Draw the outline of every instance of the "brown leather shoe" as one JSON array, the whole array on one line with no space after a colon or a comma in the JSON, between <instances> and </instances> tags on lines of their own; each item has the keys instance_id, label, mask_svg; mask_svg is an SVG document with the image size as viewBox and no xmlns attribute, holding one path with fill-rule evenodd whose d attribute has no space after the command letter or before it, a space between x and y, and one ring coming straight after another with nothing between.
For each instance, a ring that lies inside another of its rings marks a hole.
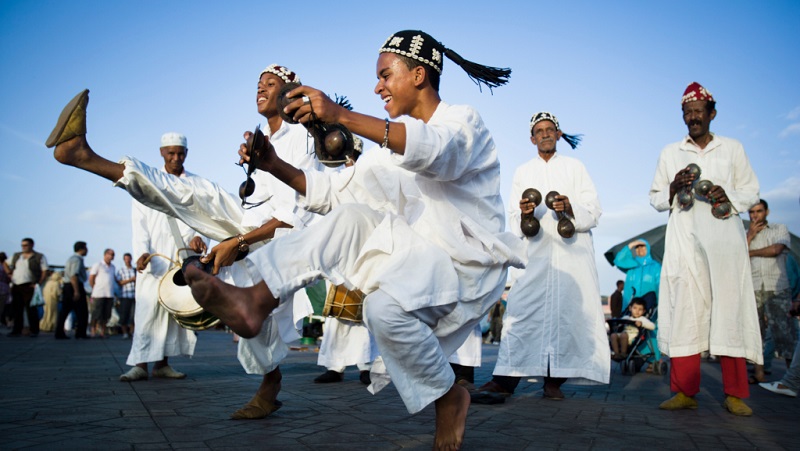
<instances>
[{"instance_id":1,"label":"brown leather shoe","mask_svg":"<svg viewBox=\"0 0 800 451\"><path fill-rule=\"evenodd\" d=\"M543 398L553 400L563 400L565 397L563 393L559 387L552 387L545 385L543 388Z\"/></svg>"},{"instance_id":2,"label":"brown leather shoe","mask_svg":"<svg viewBox=\"0 0 800 451\"><path fill-rule=\"evenodd\" d=\"M65 106L60 115L55 126L46 142L46 147L51 148L77 136L81 136L86 134L86 109L89 99L89 90L86 89L77 95Z\"/></svg>"}]
</instances>

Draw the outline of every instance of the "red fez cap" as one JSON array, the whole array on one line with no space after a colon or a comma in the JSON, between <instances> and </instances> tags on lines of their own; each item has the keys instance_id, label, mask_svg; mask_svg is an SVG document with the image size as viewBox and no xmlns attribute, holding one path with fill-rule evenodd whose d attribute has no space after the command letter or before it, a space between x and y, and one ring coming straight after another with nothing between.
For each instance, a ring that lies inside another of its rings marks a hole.
<instances>
[{"instance_id":1,"label":"red fez cap","mask_svg":"<svg viewBox=\"0 0 800 451\"><path fill-rule=\"evenodd\" d=\"M682 104L684 104L693 101L700 101L705 100L710 101L714 101L712 94L701 85L697 82L693 82L688 85L683 95L682 100Z\"/></svg>"}]
</instances>

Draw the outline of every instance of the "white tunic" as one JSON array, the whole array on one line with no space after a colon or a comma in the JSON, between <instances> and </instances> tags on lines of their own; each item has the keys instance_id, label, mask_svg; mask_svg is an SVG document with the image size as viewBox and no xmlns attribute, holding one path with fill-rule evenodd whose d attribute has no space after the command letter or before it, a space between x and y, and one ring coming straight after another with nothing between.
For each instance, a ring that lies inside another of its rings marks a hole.
<instances>
[{"instance_id":1,"label":"white tunic","mask_svg":"<svg viewBox=\"0 0 800 451\"><path fill-rule=\"evenodd\" d=\"M744 227L738 214L723 220L712 217L710 203L696 199L691 209L683 210L678 206L677 194L671 207L669 201L669 186L677 172L695 162L702 170L700 179L706 179L723 188L736 211L745 212L759 200L759 184L741 144L736 140L715 135L702 152L688 136L681 141L668 145L662 150L650 192L650 204L658 211L671 210L666 233L659 294L658 339L660 351L672 357L690 356L707 350L714 355L742 357L760 364L763 360L760 334Z\"/></svg>"},{"instance_id":2,"label":"white tunic","mask_svg":"<svg viewBox=\"0 0 800 451\"><path fill-rule=\"evenodd\" d=\"M158 302L158 287L162 277L172 265L169 261L160 257L153 257L146 269L137 276L135 317L136 332L133 336L131 348L126 364L131 365L142 363L159 361L166 357L181 355L193 355L196 341L195 333L180 326ZM178 248L168 222L168 216L145 206L136 201L132 201L132 227L133 231L132 254L137 258L144 253L165 255L174 260L177 254ZM175 221L183 241L187 246L197 233L186 225ZM179 179L194 180L201 178L184 172ZM180 257L185 258L187 254L182 252ZM165 171L161 171L163 175L168 175Z\"/></svg>"},{"instance_id":3,"label":"white tunic","mask_svg":"<svg viewBox=\"0 0 800 451\"><path fill-rule=\"evenodd\" d=\"M345 277L350 287L357 287L367 294L379 287L401 303L408 310L447 304L457 300L465 302L478 300L504 282L508 264L522 266L518 240L505 230L505 217L499 192L499 164L493 140L476 111L468 106L453 106L441 102L428 123L408 117L399 118L406 126L406 147L404 155L395 154L388 149L374 149L364 154L352 168L333 174L306 171L306 191L305 204L310 210L324 214L339 205L351 202L365 204L384 215L384 220L361 253L360 264ZM386 277L391 270L412 274L400 249L394 249L397 240L406 241L406 232L414 232L413 239L420 238L441 249L451 258L452 264L424 277ZM409 227L392 227L399 220Z\"/></svg>"},{"instance_id":4,"label":"white tunic","mask_svg":"<svg viewBox=\"0 0 800 451\"><path fill-rule=\"evenodd\" d=\"M569 383L587 384L608 383L610 375L610 354L600 296L591 229L596 226L602 211L595 187L583 164L579 160L556 153L548 162L537 156L517 169L513 179L508 208L512 231L527 242L528 262L524 273L520 275L509 292L503 323L502 337L494 374L509 376L547 376L556 377L569 378ZM568 197L573 210L576 233L568 240L557 234L558 215L545 206L544 197L553 190ZM542 225L537 235L531 238L524 237L521 231L519 202L526 188L536 188L542 194L543 200L533 213Z\"/></svg>"},{"instance_id":5,"label":"white tunic","mask_svg":"<svg viewBox=\"0 0 800 451\"><path fill-rule=\"evenodd\" d=\"M283 299L310 281L321 278L366 292L365 311L369 317L372 294L378 295L379 305L398 306L391 315L403 317L399 329L414 332L393 335L366 323L376 337L384 361L409 412L416 412L451 389L454 378L447 361L503 291L509 265L522 265L523 256L516 237L504 232L505 217L499 190L500 176L496 148L478 113L468 106L451 106L441 102L428 123L406 117L399 119L406 124L406 148L403 156L386 149L374 149L364 154L353 167L333 174L306 171L306 204L311 211L331 214L305 233L275 240L249 257L277 299ZM378 335L394 337L383 344ZM407 317L426 317L422 322ZM380 327L393 327L384 321Z\"/></svg>"},{"instance_id":6,"label":"white tunic","mask_svg":"<svg viewBox=\"0 0 800 451\"><path fill-rule=\"evenodd\" d=\"M323 335L318 357L318 365L340 372L347 366L357 365L361 368L375 360L379 355L377 345L364 323L357 323L330 317L325 319L323 327Z\"/></svg>"}]
</instances>

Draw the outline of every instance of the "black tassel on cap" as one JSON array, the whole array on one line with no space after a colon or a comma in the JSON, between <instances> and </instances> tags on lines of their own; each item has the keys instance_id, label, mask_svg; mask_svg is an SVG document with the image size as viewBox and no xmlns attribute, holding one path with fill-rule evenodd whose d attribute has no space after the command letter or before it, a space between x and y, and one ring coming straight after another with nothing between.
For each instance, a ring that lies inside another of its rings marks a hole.
<instances>
[{"instance_id":1,"label":"black tassel on cap","mask_svg":"<svg viewBox=\"0 0 800 451\"><path fill-rule=\"evenodd\" d=\"M453 50L445 47L444 54L456 64L462 68L481 90L481 82L489 88L491 93L492 88L504 85L508 82L508 78L511 73L511 68L500 68L487 66L479 64L466 60Z\"/></svg>"},{"instance_id":2,"label":"black tassel on cap","mask_svg":"<svg viewBox=\"0 0 800 451\"><path fill-rule=\"evenodd\" d=\"M583 135L581 134L573 135L567 134L562 132L562 139L564 140L570 145L572 149L574 149L578 146L582 139Z\"/></svg>"},{"instance_id":3,"label":"black tassel on cap","mask_svg":"<svg viewBox=\"0 0 800 451\"><path fill-rule=\"evenodd\" d=\"M428 34L418 30L402 30L389 37L379 49L379 53L395 53L418 61L431 67L441 74L443 66L443 56L446 56L465 71L481 90L481 84L485 85L490 89L507 84L512 69L486 66L466 60L453 50L447 48L441 43Z\"/></svg>"}]
</instances>

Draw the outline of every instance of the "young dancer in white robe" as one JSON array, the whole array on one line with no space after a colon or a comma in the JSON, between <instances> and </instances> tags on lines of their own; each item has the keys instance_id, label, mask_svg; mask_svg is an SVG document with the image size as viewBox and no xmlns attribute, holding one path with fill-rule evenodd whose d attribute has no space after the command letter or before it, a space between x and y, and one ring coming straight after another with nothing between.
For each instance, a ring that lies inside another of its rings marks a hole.
<instances>
[{"instance_id":1,"label":"young dancer in white robe","mask_svg":"<svg viewBox=\"0 0 800 451\"><path fill-rule=\"evenodd\" d=\"M249 289L238 289L190 268L186 274L196 298L210 310L225 315L225 321L245 336L257 333L261 317L268 314L287 296L310 281L322 278L365 292L364 309L366 325L376 338L384 364L409 412L417 412L432 402L436 405L435 449L458 449L463 437L470 394L455 379L447 359L463 342L504 290L508 266L523 264L518 240L504 231L504 212L499 190L499 164L493 140L476 111L470 107L447 105L438 96L438 76L443 55L465 61L421 31L401 31L388 39L380 51L376 71L378 82L374 92L380 95L393 122L348 111L333 104L322 92L305 86L288 93L298 98L286 108L297 120L308 121L313 116L330 123L340 123L384 148L367 151L352 168L335 174L299 171L269 153L260 166L303 194L306 207L327 216L303 231L274 240L247 258L265 280ZM378 390L382 383L373 376L379 372L373 367L372 390ZM494 74L507 72L485 68Z\"/></svg>"}]
</instances>

